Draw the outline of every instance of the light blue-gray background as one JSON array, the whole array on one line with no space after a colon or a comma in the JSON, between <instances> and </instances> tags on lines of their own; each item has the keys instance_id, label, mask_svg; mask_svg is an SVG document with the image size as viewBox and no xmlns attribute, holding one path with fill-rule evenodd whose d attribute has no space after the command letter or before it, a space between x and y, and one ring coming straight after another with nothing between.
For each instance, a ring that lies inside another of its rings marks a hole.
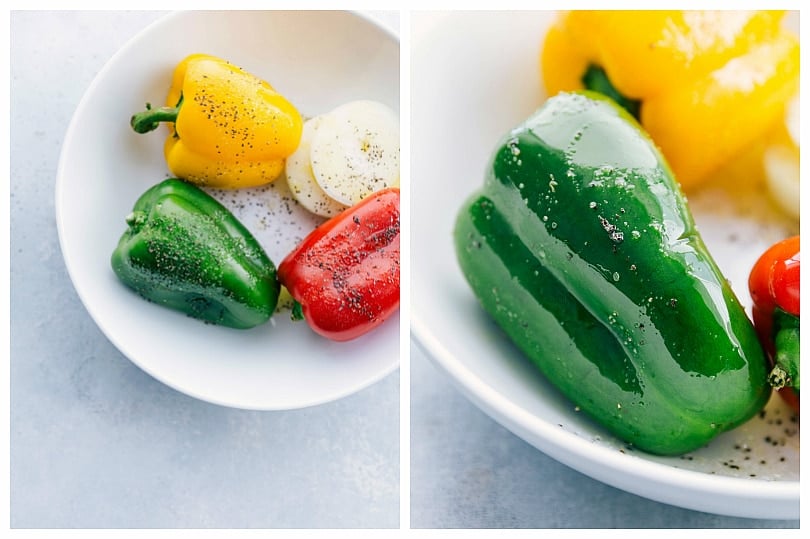
<instances>
[{"instance_id":1,"label":"light blue-gray background","mask_svg":"<svg viewBox=\"0 0 810 539\"><path fill-rule=\"evenodd\" d=\"M120 354L95 326L73 289L61 257L54 215L54 186L59 152L69 121L83 93L106 61L129 39L162 14L156 13L114 12L12 12L10 13L11 139L10 237L11 311L10 524L15 528L232 528L285 527L289 528L399 527L399 377L397 373L352 396L323 406L288 412L248 412L211 405L180 394L149 377Z\"/></svg>"},{"instance_id":2,"label":"light blue-gray background","mask_svg":"<svg viewBox=\"0 0 810 539\"><path fill-rule=\"evenodd\" d=\"M353 396L316 408L280 413L245 412L202 403L163 386L131 364L101 335L76 296L63 264L56 234L53 200L55 174L62 138L79 99L101 66L125 42L161 14L124 12L11 12L11 201L11 491L11 527L399 527L399 376L395 374ZM411 477L411 527L564 527L741 528L798 527L798 521L749 520L709 515L655 503L601 484L554 461L496 424L459 393L413 344L411 362L411 460Z\"/></svg>"}]
</instances>

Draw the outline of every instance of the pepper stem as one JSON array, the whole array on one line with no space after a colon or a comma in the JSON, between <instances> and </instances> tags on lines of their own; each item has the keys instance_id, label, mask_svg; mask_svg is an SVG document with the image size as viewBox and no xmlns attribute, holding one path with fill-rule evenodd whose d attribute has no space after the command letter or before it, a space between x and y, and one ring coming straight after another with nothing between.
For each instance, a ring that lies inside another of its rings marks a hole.
<instances>
[{"instance_id":1,"label":"pepper stem","mask_svg":"<svg viewBox=\"0 0 810 539\"><path fill-rule=\"evenodd\" d=\"M134 114L131 118L130 123L134 131L143 134L155 130L161 122L176 122L181 107L183 102L183 96L181 95L180 99L175 107L161 107L153 109L150 103L146 103L146 110L142 112Z\"/></svg>"},{"instance_id":2,"label":"pepper stem","mask_svg":"<svg viewBox=\"0 0 810 539\"><path fill-rule=\"evenodd\" d=\"M292 308L291 316L291 320L295 321L299 321L304 319L304 317L301 303L296 300L294 300Z\"/></svg>"},{"instance_id":3,"label":"pepper stem","mask_svg":"<svg viewBox=\"0 0 810 539\"><path fill-rule=\"evenodd\" d=\"M613 86L604 69L591 63L583 75L581 80L586 89L598 92L612 99L619 105L629 112L636 120L640 120L640 113L641 101L628 98L622 94Z\"/></svg>"},{"instance_id":4,"label":"pepper stem","mask_svg":"<svg viewBox=\"0 0 810 539\"><path fill-rule=\"evenodd\" d=\"M800 389L800 372L799 368L800 354L800 340L798 327L784 327L779 329L774 339L775 353L774 359L775 365L769 376L769 383L776 389L786 386Z\"/></svg>"},{"instance_id":5,"label":"pepper stem","mask_svg":"<svg viewBox=\"0 0 810 539\"><path fill-rule=\"evenodd\" d=\"M146 220L146 213L142 211L133 211L126 216L125 220L128 226L129 227L136 230L140 228L144 224Z\"/></svg>"}]
</instances>

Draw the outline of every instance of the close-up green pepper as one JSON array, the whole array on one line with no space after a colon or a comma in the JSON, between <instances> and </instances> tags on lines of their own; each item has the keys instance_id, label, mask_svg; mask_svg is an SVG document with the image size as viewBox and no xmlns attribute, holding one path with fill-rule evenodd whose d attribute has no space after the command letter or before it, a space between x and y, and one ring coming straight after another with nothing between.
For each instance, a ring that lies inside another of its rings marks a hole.
<instances>
[{"instance_id":1,"label":"close-up green pepper","mask_svg":"<svg viewBox=\"0 0 810 539\"><path fill-rule=\"evenodd\" d=\"M210 323L241 329L257 326L269 320L275 310L280 290L275 266L258 242L233 214L202 189L178 179L170 178L148 189L136 202L126 221L128 225L111 257L112 269L123 283L148 300Z\"/></svg>"},{"instance_id":2,"label":"close-up green pepper","mask_svg":"<svg viewBox=\"0 0 810 539\"><path fill-rule=\"evenodd\" d=\"M457 217L454 233L457 258L463 273L482 306L509 338L574 405L631 446L652 453L672 456L698 449L718 434L738 426L760 411L769 398L768 364L750 320L698 234L683 195L662 155L634 118L608 98L590 91L558 94L503 139L490 160L483 186L466 201Z\"/></svg>"}]
</instances>

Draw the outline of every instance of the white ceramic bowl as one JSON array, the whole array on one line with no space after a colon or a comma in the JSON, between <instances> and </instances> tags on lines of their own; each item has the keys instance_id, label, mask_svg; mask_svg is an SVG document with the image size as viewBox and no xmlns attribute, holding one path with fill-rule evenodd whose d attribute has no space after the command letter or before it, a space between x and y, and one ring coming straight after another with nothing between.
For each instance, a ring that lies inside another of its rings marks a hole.
<instances>
[{"instance_id":1,"label":"white ceramic bowl","mask_svg":"<svg viewBox=\"0 0 810 539\"><path fill-rule=\"evenodd\" d=\"M154 377L183 392L214 403L248 409L292 409L325 402L356 392L398 368L400 317L395 316L372 333L349 343L335 343L316 336L304 323L291 323L288 312L277 313L268 324L246 331L208 325L145 301L118 282L110 267L110 256L126 226L124 220L141 192L170 175L163 156L164 129L141 136L132 132L128 119L148 103L163 104L175 65L188 54L200 52L219 56L267 80L307 117L323 112L354 99L373 99L399 109L399 38L369 18L347 12L309 11L176 12L157 21L124 46L101 70L78 106L64 141L56 185L57 224L64 260L79 296L96 323L121 352ZM258 238L276 265L319 221L291 202L283 178L264 188L215 193Z\"/></svg>"},{"instance_id":2,"label":"white ceramic bowl","mask_svg":"<svg viewBox=\"0 0 810 539\"><path fill-rule=\"evenodd\" d=\"M498 140L543 103L537 60L542 38L553 14L538 11L526 13L506 12L461 12L439 15L415 14L412 19L412 177L411 328L416 341L474 403L503 425L555 459L605 483L654 500L696 510L741 517L799 519L799 441L797 421L778 397L771 400L763 416L717 438L707 447L683 457L657 457L630 450L581 413L546 382L484 314L458 268L452 242L453 221L464 199L482 184L485 166ZM690 198L693 213L706 242L740 298L750 308L746 276L759 254L772 242L798 231L798 225L780 217L764 195L749 188L734 199L720 186Z\"/></svg>"}]
</instances>

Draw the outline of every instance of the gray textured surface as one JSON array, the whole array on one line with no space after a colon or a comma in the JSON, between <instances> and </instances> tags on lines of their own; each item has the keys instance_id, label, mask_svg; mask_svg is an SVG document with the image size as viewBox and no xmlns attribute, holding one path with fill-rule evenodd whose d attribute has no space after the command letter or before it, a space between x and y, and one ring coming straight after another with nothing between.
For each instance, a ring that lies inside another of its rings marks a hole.
<instances>
[{"instance_id":1,"label":"gray textured surface","mask_svg":"<svg viewBox=\"0 0 810 539\"><path fill-rule=\"evenodd\" d=\"M182 395L152 379L123 357L95 326L76 295L61 258L54 215L54 184L61 142L76 105L96 73L121 45L161 14L155 13L114 12L12 12L10 17L11 107L10 269L11 281L11 312L10 523L15 528L135 527L140 528L218 527L223 528L288 527L399 527L399 376L395 374L349 398L314 408L278 413L249 412L214 406Z\"/></svg>"},{"instance_id":2,"label":"gray textured surface","mask_svg":"<svg viewBox=\"0 0 810 539\"><path fill-rule=\"evenodd\" d=\"M759 520L718 516L679 508L651 501L600 483L553 460L497 424L466 399L412 342L410 367L411 399L411 527L416 528L797 528L800 521Z\"/></svg>"}]
</instances>

